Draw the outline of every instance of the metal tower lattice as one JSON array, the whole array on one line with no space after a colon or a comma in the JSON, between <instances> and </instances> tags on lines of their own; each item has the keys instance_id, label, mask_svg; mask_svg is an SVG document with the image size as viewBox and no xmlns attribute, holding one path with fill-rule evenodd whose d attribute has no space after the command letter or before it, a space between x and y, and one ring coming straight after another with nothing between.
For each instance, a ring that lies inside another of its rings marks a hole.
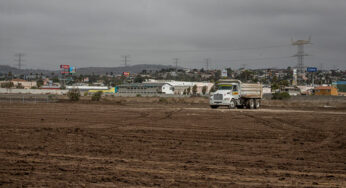
<instances>
[{"instance_id":1,"label":"metal tower lattice","mask_svg":"<svg viewBox=\"0 0 346 188\"><path fill-rule=\"evenodd\" d=\"M310 36L308 40L301 40L293 41L293 39L292 38L291 42L293 46L297 46L297 53L293 56L296 57L297 57L297 68L298 78L301 79L302 79L302 75L304 74L304 67L305 69L304 62L304 56L308 56L309 55L304 52L304 45L309 44L311 44L311 39Z\"/></svg>"}]
</instances>

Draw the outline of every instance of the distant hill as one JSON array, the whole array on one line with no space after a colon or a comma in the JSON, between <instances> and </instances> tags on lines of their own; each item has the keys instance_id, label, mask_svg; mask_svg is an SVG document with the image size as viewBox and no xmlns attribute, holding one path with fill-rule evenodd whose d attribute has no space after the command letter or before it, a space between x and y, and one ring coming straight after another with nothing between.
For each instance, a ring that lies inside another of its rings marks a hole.
<instances>
[{"instance_id":1,"label":"distant hill","mask_svg":"<svg viewBox=\"0 0 346 188\"><path fill-rule=\"evenodd\" d=\"M145 64L139 64L137 65L130 66L124 67L86 67L78 68L77 66L77 74L80 74L89 75L94 73L96 75L109 73L113 72L113 74L121 74L122 72L139 73L143 71L144 70L150 71L155 71L163 69L172 68L174 67L165 65ZM32 74L40 73L38 74L43 73L44 75L48 75L52 73L52 72L57 73L60 71L41 70L33 69L20 69L13 67L5 65L0 65L0 74L8 74L6 73L11 72L14 74L27 74L34 73Z\"/></svg>"},{"instance_id":2,"label":"distant hill","mask_svg":"<svg viewBox=\"0 0 346 188\"><path fill-rule=\"evenodd\" d=\"M34 74L38 73L39 74L41 73L45 75L51 74L53 72L58 72L56 71L45 70L39 69L20 69L6 65L0 65L0 74L8 74L9 72L13 72L11 73L16 75L25 74L30 74L30 73Z\"/></svg>"},{"instance_id":3,"label":"distant hill","mask_svg":"<svg viewBox=\"0 0 346 188\"><path fill-rule=\"evenodd\" d=\"M124 67L92 67L78 68L77 66L77 73L80 74L91 74L93 73L97 75L102 74L110 73L113 72L113 74L121 74L122 72L139 73L143 71L144 70L150 71L155 71L163 69L172 68L172 66L163 65L145 64L139 64L137 65L130 66Z\"/></svg>"}]
</instances>

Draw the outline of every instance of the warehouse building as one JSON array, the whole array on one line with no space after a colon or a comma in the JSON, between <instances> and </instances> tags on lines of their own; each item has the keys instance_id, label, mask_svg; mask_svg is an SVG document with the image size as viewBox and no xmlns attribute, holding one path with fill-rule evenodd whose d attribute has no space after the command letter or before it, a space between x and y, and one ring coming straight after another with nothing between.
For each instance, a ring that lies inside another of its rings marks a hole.
<instances>
[{"instance_id":1,"label":"warehouse building","mask_svg":"<svg viewBox=\"0 0 346 188\"><path fill-rule=\"evenodd\" d=\"M191 93L192 91L192 89L196 84L197 88L197 94L203 95L203 87L206 87L206 94L208 94L213 86L214 86L214 84L209 82L188 82L184 81L166 80L159 80L149 79L146 83L166 83L171 85L174 89L174 94L179 95L183 95L185 90L185 92L190 88Z\"/></svg>"},{"instance_id":2,"label":"warehouse building","mask_svg":"<svg viewBox=\"0 0 346 188\"><path fill-rule=\"evenodd\" d=\"M171 85L167 83L133 83L131 84L123 84L118 86L118 93L121 94L174 94L174 87Z\"/></svg>"}]
</instances>

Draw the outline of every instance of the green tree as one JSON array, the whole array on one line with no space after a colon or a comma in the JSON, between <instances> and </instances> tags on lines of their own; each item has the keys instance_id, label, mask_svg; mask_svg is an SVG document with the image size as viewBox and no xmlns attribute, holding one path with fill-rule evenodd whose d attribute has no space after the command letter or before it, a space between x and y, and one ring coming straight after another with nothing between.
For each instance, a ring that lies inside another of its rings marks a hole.
<instances>
[{"instance_id":1,"label":"green tree","mask_svg":"<svg viewBox=\"0 0 346 188\"><path fill-rule=\"evenodd\" d=\"M39 79L36 81L37 85L38 89L39 88L43 85L43 81L41 77L40 79Z\"/></svg>"},{"instance_id":2,"label":"green tree","mask_svg":"<svg viewBox=\"0 0 346 188\"><path fill-rule=\"evenodd\" d=\"M230 68L225 69L227 70L227 75L228 77L232 77L233 70Z\"/></svg>"},{"instance_id":3,"label":"green tree","mask_svg":"<svg viewBox=\"0 0 346 188\"><path fill-rule=\"evenodd\" d=\"M187 89L187 95L190 95L191 92L191 88L189 86Z\"/></svg>"},{"instance_id":4,"label":"green tree","mask_svg":"<svg viewBox=\"0 0 346 188\"><path fill-rule=\"evenodd\" d=\"M215 79L213 80L219 80L221 77L221 72L222 71L218 70L217 71L215 74Z\"/></svg>"},{"instance_id":5,"label":"green tree","mask_svg":"<svg viewBox=\"0 0 346 188\"><path fill-rule=\"evenodd\" d=\"M1 88L5 88L9 89L13 87L14 87L14 83L12 82L3 82L5 83L1 83Z\"/></svg>"},{"instance_id":6,"label":"green tree","mask_svg":"<svg viewBox=\"0 0 346 188\"><path fill-rule=\"evenodd\" d=\"M13 75L11 71L9 72L8 73L8 77L12 77Z\"/></svg>"},{"instance_id":7,"label":"green tree","mask_svg":"<svg viewBox=\"0 0 346 188\"><path fill-rule=\"evenodd\" d=\"M210 94L211 92L215 92L216 91L216 87L217 86L213 85L210 90Z\"/></svg>"},{"instance_id":8,"label":"green tree","mask_svg":"<svg viewBox=\"0 0 346 188\"><path fill-rule=\"evenodd\" d=\"M192 94L195 96L197 93L197 85L194 85L192 89Z\"/></svg>"},{"instance_id":9,"label":"green tree","mask_svg":"<svg viewBox=\"0 0 346 188\"><path fill-rule=\"evenodd\" d=\"M18 89L24 89L24 87L21 83L17 83L19 84L15 87Z\"/></svg>"},{"instance_id":10,"label":"green tree","mask_svg":"<svg viewBox=\"0 0 346 188\"><path fill-rule=\"evenodd\" d=\"M74 89L70 90L67 94L67 95L71 101L79 101L80 97L80 93L79 89Z\"/></svg>"},{"instance_id":11,"label":"green tree","mask_svg":"<svg viewBox=\"0 0 346 188\"><path fill-rule=\"evenodd\" d=\"M247 80L252 80L254 72L253 74L253 72L248 70L243 70L245 71L241 72L240 76L240 80L244 82L249 81Z\"/></svg>"},{"instance_id":12,"label":"green tree","mask_svg":"<svg viewBox=\"0 0 346 188\"><path fill-rule=\"evenodd\" d=\"M207 90L207 86L203 86L202 88L202 92L204 96L205 95Z\"/></svg>"},{"instance_id":13,"label":"green tree","mask_svg":"<svg viewBox=\"0 0 346 188\"><path fill-rule=\"evenodd\" d=\"M55 83L59 83L59 78L56 76L52 78L52 81Z\"/></svg>"},{"instance_id":14,"label":"green tree","mask_svg":"<svg viewBox=\"0 0 346 188\"><path fill-rule=\"evenodd\" d=\"M92 96L91 100L94 101L100 101L100 100L102 97L103 92L101 91L97 91L99 92L94 93Z\"/></svg>"},{"instance_id":15,"label":"green tree","mask_svg":"<svg viewBox=\"0 0 346 188\"><path fill-rule=\"evenodd\" d=\"M134 82L137 83L143 83L141 82L145 81L145 77L144 79L141 75L137 75L134 79Z\"/></svg>"}]
</instances>

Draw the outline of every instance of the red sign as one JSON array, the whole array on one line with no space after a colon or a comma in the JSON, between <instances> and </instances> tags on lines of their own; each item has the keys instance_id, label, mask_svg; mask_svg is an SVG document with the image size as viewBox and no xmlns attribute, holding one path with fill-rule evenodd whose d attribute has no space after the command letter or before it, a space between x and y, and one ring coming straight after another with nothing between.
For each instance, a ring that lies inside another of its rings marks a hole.
<instances>
[{"instance_id":1,"label":"red sign","mask_svg":"<svg viewBox=\"0 0 346 188\"><path fill-rule=\"evenodd\" d=\"M131 74L129 72L123 72L123 76L127 77Z\"/></svg>"},{"instance_id":2,"label":"red sign","mask_svg":"<svg viewBox=\"0 0 346 188\"><path fill-rule=\"evenodd\" d=\"M63 69L69 69L71 67L68 65L60 65L60 68Z\"/></svg>"}]
</instances>

